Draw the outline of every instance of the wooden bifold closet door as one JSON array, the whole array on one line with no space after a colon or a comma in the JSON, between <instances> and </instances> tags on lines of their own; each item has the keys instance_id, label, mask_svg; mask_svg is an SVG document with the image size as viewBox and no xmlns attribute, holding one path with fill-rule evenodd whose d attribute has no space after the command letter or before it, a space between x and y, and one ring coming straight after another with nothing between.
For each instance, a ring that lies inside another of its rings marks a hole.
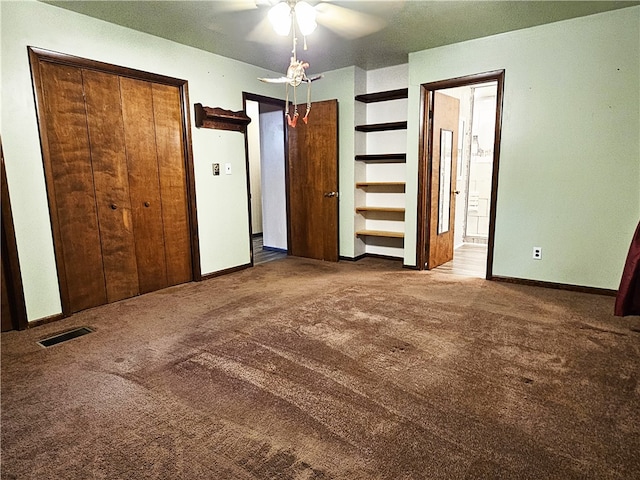
<instances>
[{"instance_id":1,"label":"wooden bifold closet door","mask_svg":"<svg viewBox=\"0 0 640 480\"><path fill-rule=\"evenodd\" d=\"M193 278L183 134L181 95L178 87L60 63L40 61L33 73L39 101L39 117L54 234L64 312L71 313L189 281Z\"/></svg>"}]
</instances>

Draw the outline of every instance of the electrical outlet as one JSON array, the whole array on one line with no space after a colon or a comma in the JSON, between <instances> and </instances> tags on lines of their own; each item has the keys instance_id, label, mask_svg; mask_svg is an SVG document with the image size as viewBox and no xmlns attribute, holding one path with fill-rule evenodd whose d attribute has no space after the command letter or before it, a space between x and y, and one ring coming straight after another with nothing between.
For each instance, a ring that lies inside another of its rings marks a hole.
<instances>
[{"instance_id":1,"label":"electrical outlet","mask_svg":"<svg viewBox=\"0 0 640 480\"><path fill-rule=\"evenodd\" d=\"M541 247L533 247L533 259L540 260L542 259L542 251Z\"/></svg>"}]
</instances>

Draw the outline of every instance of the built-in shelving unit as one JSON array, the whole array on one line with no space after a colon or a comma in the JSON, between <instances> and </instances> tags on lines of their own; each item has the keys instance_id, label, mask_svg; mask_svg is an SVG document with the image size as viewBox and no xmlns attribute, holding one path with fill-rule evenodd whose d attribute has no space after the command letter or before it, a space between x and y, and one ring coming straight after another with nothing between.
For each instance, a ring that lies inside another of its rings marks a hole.
<instances>
[{"instance_id":1,"label":"built-in shelving unit","mask_svg":"<svg viewBox=\"0 0 640 480\"><path fill-rule=\"evenodd\" d=\"M397 174L399 168L390 166L394 164L406 163L406 153L365 153L355 154L355 161L371 164L364 169L360 170L366 178L356 179L356 188L364 193L355 196L361 204L356 203L356 236L365 242L367 252L380 242L395 253L391 256L400 256L403 248L405 207L398 204L404 204L405 182L392 177L405 176ZM366 104L402 100L408 98L408 89L404 88L359 95L355 96L355 100ZM389 122L379 122L355 126L355 131L367 134L378 132L389 132L407 130L407 121L391 121ZM375 181L369 179L369 169L382 169L389 174L390 180L379 181L382 177L378 172ZM385 115L378 114L376 120L383 120Z\"/></svg>"}]
</instances>

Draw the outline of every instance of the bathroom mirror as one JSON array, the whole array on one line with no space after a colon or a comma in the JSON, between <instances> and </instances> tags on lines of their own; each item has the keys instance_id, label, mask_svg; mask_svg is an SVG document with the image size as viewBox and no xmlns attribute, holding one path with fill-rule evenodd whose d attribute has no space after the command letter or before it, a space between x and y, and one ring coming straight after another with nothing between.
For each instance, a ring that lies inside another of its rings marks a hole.
<instances>
[{"instance_id":1,"label":"bathroom mirror","mask_svg":"<svg viewBox=\"0 0 640 480\"><path fill-rule=\"evenodd\" d=\"M438 226L437 233L440 234L448 232L450 228L450 213L451 191L452 158L453 140L453 132L449 130L441 129L440 134L440 140L439 191L438 214Z\"/></svg>"}]
</instances>

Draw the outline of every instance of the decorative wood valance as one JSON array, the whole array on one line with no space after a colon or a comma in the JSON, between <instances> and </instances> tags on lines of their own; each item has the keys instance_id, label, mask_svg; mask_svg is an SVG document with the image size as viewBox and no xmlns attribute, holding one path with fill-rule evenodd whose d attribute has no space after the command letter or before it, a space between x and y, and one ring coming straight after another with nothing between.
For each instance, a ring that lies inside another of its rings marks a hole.
<instances>
[{"instance_id":1,"label":"decorative wood valance","mask_svg":"<svg viewBox=\"0 0 640 480\"><path fill-rule=\"evenodd\" d=\"M196 128L209 128L245 132L247 125L251 122L251 118L246 115L243 111L239 111L235 112L216 107L206 107L199 103L194 104Z\"/></svg>"}]
</instances>

